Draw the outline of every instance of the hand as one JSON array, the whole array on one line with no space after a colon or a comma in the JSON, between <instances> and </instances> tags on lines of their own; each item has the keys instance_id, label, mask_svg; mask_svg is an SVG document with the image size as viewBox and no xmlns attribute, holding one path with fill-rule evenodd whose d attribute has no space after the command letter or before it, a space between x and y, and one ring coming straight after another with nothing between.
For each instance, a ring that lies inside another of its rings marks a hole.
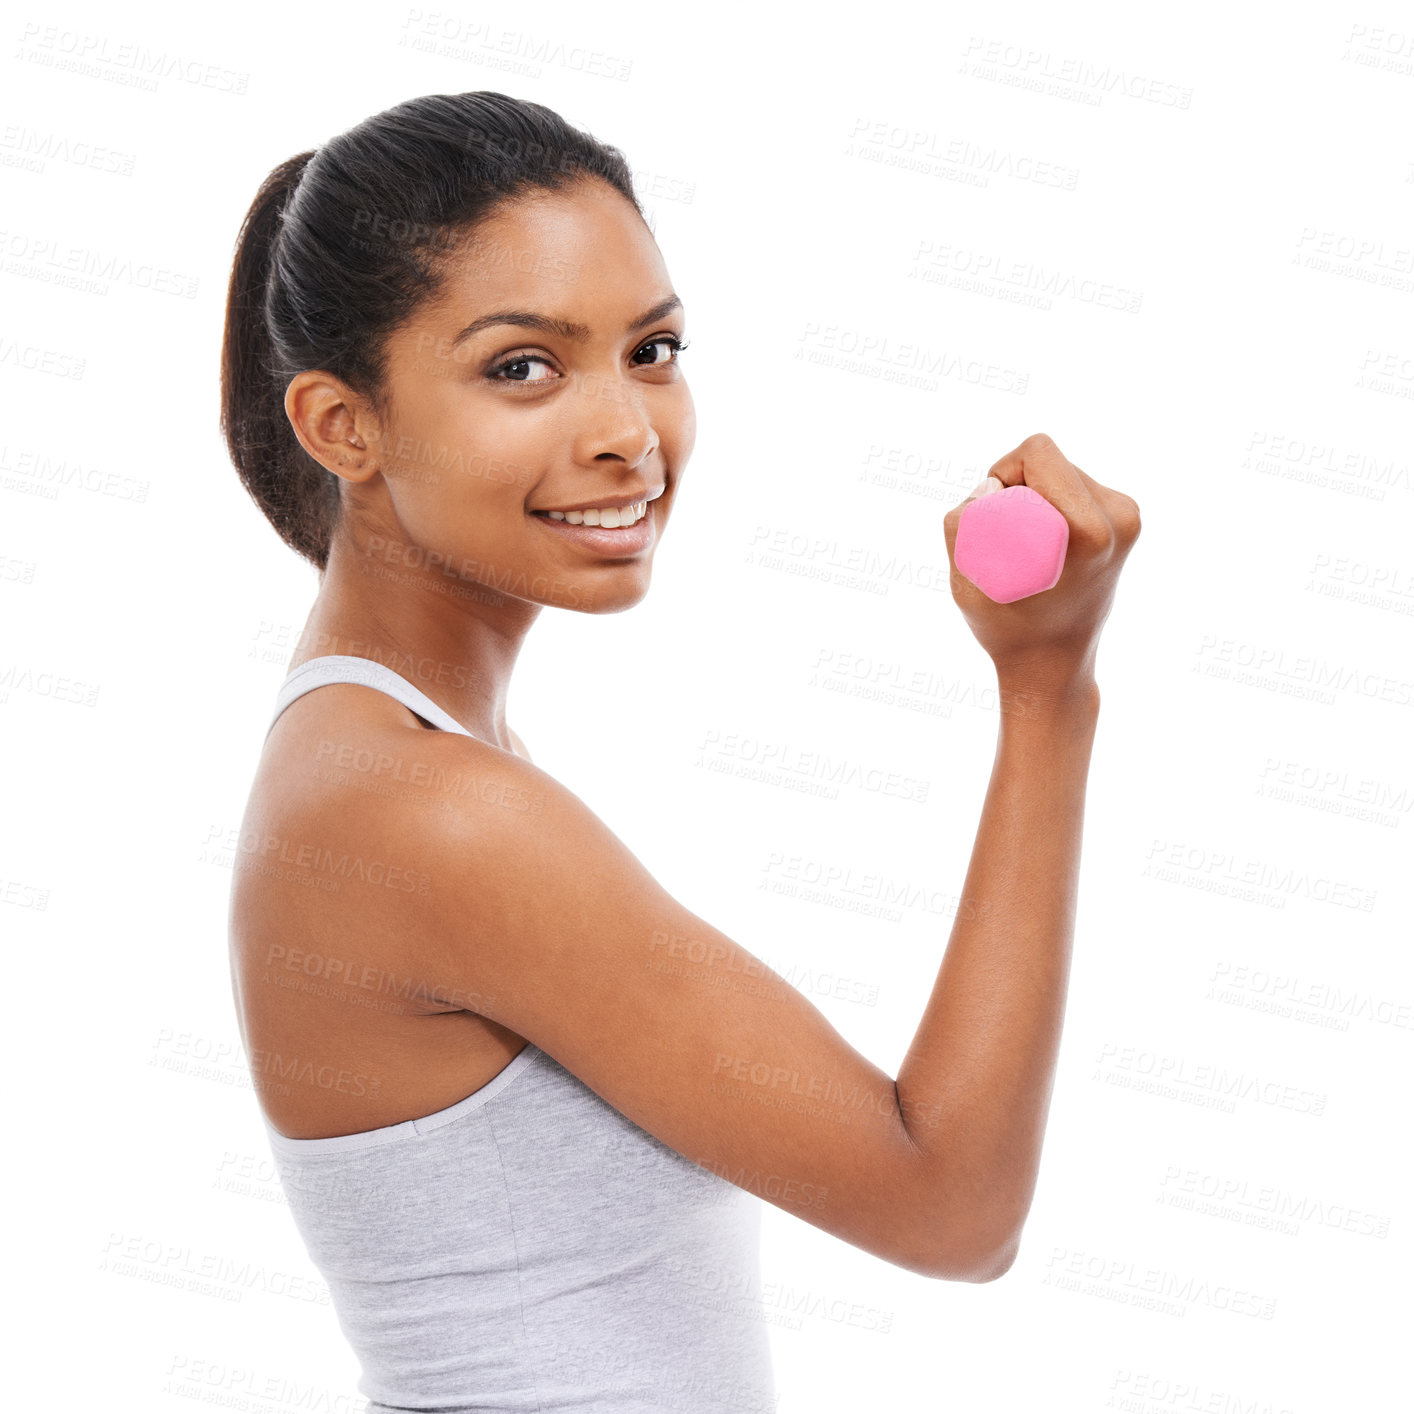
<instances>
[{"instance_id":1,"label":"hand","mask_svg":"<svg viewBox=\"0 0 1414 1414\"><path fill-rule=\"evenodd\" d=\"M961 508L982 493L986 483L946 515L944 522L953 597L978 641L993 660L1004 688L1066 694L1094 682L1094 658L1101 630L1109 614L1120 571L1142 527L1138 505L1130 496L1103 486L1070 462L1047 434L1034 434L994 464L987 475L1002 487L1028 485L1065 515L1070 534L1061 578L1051 589L1005 605L994 602L957 570L954 555Z\"/></svg>"}]
</instances>

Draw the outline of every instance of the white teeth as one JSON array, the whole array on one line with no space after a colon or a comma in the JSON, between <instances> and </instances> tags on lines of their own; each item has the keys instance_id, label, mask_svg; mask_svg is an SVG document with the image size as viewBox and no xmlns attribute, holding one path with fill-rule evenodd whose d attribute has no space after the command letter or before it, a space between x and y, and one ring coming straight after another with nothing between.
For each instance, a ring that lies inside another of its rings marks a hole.
<instances>
[{"instance_id":1,"label":"white teeth","mask_svg":"<svg viewBox=\"0 0 1414 1414\"><path fill-rule=\"evenodd\" d=\"M609 528L626 528L636 523L646 515L648 502L644 500L622 508L592 508L582 511L571 511L565 512L554 510L548 512L549 518L566 521L571 524L584 524Z\"/></svg>"}]
</instances>

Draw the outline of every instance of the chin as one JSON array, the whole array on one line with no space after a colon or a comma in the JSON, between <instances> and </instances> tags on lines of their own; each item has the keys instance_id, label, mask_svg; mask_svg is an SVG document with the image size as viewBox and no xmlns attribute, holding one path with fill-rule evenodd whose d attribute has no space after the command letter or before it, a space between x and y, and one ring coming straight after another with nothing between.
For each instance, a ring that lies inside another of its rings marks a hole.
<instances>
[{"instance_id":1,"label":"chin","mask_svg":"<svg viewBox=\"0 0 1414 1414\"><path fill-rule=\"evenodd\" d=\"M633 565L632 572L613 576L613 583L592 584L581 591L579 604L570 606L591 614L600 615L620 613L637 606L646 596L651 585L651 561ZM609 580L611 576L604 575L604 580Z\"/></svg>"}]
</instances>

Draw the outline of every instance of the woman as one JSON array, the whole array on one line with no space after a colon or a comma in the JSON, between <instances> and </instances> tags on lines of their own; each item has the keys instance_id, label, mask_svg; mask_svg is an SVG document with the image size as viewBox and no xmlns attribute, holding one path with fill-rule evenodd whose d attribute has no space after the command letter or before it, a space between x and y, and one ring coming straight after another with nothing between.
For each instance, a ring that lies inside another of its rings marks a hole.
<instances>
[{"instance_id":1,"label":"woman","mask_svg":"<svg viewBox=\"0 0 1414 1414\"><path fill-rule=\"evenodd\" d=\"M775 1399L756 1265L761 1198L908 1271L943 1280L989 1282L1011 1266L1032 1196L1063 1017L1086 780L1098 710L1095 647L1140 520L1133 500L1096 483L1039 434L998 460L988 483L1032 486L1067 515L1071 540L1062 580L1047 594L996 605L954 572L954 598L996 666L1003 708L996 759L957 920L931 999L896 1080L858 1053L799 991L665 892L577 796L535 766L504 712L517 652L544 605L610 614L640 602L694 442L694 409L680 362L686 317L636 201L624 157L540 106L493 92L411 100L274 169L249 211L234 260L223 355L223 431L244 484L282 537L322 571L314 608L278 698L241 833L249 855L233 881L231 936L235 998L269 1136L295 1220L361 1364L370 1410L766 1410ZM951 556L960 507L944 523Z\"/></svg>"}]
</instances>

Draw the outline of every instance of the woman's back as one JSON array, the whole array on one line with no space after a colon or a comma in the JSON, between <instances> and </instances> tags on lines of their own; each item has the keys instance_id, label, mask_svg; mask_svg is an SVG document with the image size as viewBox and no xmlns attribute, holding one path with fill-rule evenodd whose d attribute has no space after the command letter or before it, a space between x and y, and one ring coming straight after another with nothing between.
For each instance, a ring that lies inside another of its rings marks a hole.
<instances>
[{"instance_id":1,"label":"woman's back","mask_svg":"<svg viewBox=\"0 0 1414 1414\"><path fill-rule=\"evenodd\" d=\"M476 1012L475 999L433 982L414 938L395 928L365 926L365 889L371 878L393 895L425 886L425 875L411 863L336 844L324 823L346 815L354 800L373 807L416 788L401 778L431 728L470 735L400 674L369 658L330 654L302 662L282 682L241 831L231 919L232 963L243 1035L265 1114L281 1134L307 1139L374 1129L446 1108L492 1080L527 1043L524 1037Z\"/></svg>"},{"instance_id":2,"label":"woman's back","mask_svg":"<svg viewBox=\"0 0 1414 1414\"><path fill-rule=\"evenodd\" d=\"M358 891L342 887L346 878L416 888L421 879L405 862L352 856L280 834L278 823L301 780L322 769L315 785L367 789L380 760L379 784L396 790L398 752L386 752L388 732L427 732L390 702L379 725L358 726L339 708L375 695L331 689L318 695L336 710L305 710L291 732L270 744L242 834L257 862L237 880L231 936L243 1024L277 1169L309 1256L326 1281L342 1328L364 1367L360 1390L382 1409L614 1411L747 1411L774 1406L769 1341L759 1301L759 1199L687 1159L627 1119L543 1051L468 1010L419 966L416 938L387 938L378 952L358 944ZM370 660L338 656L309 660L282 683L275 715L317 685L376 685L434 726L463 731L408 682ZM315 906L297 919L288 907L296 870ZM460 1088L460 1097L433 1109L417 1099ZM348 1121L359 1114L388 1121L354 1131Z\"/></svg>"}]
</instances>

